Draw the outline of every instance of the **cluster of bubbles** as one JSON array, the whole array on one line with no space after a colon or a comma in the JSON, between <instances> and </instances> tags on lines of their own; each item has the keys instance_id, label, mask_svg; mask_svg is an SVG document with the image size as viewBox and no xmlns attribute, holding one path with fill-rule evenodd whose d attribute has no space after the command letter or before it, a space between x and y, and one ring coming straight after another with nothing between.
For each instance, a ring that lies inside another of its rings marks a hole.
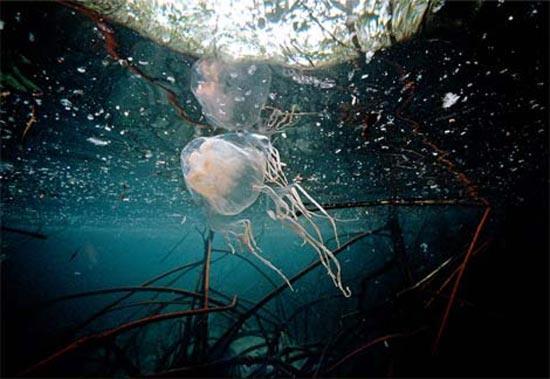
<instances>
[{"instance_id":1,"label":"cluster of bubbles","mask_svg":"<svg viewBox=\"0 0 550 379\"><path fill-rule=\"evenodd\" d=\"M186 185L192 196L206 214L210 228L223 234L231 247L236 241L282 277L291 289L291 283L283 273L261 254L261 250L255 241L251 221L243 215L244 211L253 205L262 194L271 200L267 213L270 218L280 222L294 232L315 250L335 285L345 296L350 296L350 289L342 284L340 262L326 245L318 221L325 220L331 225L337 245L339 244L335 221L311 195L298 183L288 181L283 169L285 165L281 160L278 150L271 143L269 130L262 125L260 113L267 99L271 81L271 74L269 66L255 63L229 63L213 58L201 58L192 67L191 89L201 105L204 115L212 126L228 130L227 133L209 137L198 137L186 145L181 154L181 164Z\"/></svg>"}]
</instances>

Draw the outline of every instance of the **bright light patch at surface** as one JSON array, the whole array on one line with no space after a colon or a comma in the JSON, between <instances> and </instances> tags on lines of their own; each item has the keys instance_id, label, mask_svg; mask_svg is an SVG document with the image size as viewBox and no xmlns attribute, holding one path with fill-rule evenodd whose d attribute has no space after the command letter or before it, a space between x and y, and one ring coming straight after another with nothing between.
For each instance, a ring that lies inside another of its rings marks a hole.
<instances>
[{"instance_id":1,"label":"bright light patch at surface","mask_svg":"<svg viewBox=\"0 0 550 379\"><path fill-rule=\"evenodd\" d=\"M410 37L418 30L428 12L434 12L441 7L443 0L394 0L318 1L314 0L296 1L216 1L194 0L190 1L172 0L86 0L84 4L156 41L181 52L198 55L220 54L227 58L265 60L292 66L314 67L344 61L355 56L360 52L371 55L374 51Z\"/></svg>"}]
</instances>

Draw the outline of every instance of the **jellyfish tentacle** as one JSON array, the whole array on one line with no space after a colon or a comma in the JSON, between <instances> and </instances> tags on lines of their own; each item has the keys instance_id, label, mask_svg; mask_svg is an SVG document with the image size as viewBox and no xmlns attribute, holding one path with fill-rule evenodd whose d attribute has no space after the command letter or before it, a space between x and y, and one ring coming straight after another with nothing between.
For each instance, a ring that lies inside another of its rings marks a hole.
<instances>
[{"instance_id":1,"label":"jellyfish tentacle","mask_svg":"<svg viewBox=\"0 0 550 379\"><path fill-rule=\"evenodd\" d=\"M261 187L262 191L270 196L275 205L275 216L289 224L294 231L298 235L317 252L321 261L337 288L339 288L346 297L351 295L348 287L344 287L341 280L341 267L339 261L325 245L321 231L314 218L322 218L328 220L333 230L336 242L339 247L340 245L336 224L334 219L302 186L297 183L288 184L288 181L283 171L282 163L278 150L272 146L269 146L266 162L266 180L282 189L284 196L278 195L274 189L267 185ZM320 215L307 209L302 200L302 196L309 200L321 214ZM307 223L313 229L315 237L308 232L305 226L298 221L298 214L302 214ZM286 211L281 212L282 208Z\"/></svg>"},{"instance_id":2,"label":"jellyfish tentacle","mask_svg":"<svg viewBox=\"0 0 550 379\"><path fill-rule=\"evenodd\" d=\"M344 287L341 277L341 267L339 262L330 249L327 248L322 239L322 234L318 226L314 221L311 216L307 216L309 211L305 210L305 218L314 231L317 238L307 231L306 227L299 222L297 215L296 210L282 213L281 209L295 208L299 211L305 207L299 198L299 194L295 191L293 195L279 196L270 186L263 186L262 190L271 198L275 205L275 209L274 216L282 222L287 224L292 230L316 251L322 264L326 269L334 284L347 298L352 294L348 287ZM287 201L293 205L288 206Z\"/></svg>"},{"instance_id":3,"label":"jellyfish tentacle","mask_svg":"<svg viewBox=\"0 0 550 379\"><path fill-rule=\"evenodd\" d=\"M300 184L296 183L295 186L316 208L317 209L324 215L331 225L331 226L333 230L336 241L338 247L340 247L340 243L338 235L336 223L334 218L328 214L328 213L317 201L306 192ZM319 216L312 212L308 212L313 214L315 216Z\"/></svg>"},{"instance_id":4,"label":"jellyfish tentacle","mask_svg":"<svg viewBox=\"0 0 550 379\"><path fill-rule=\"evenodd\" d=\"M265 258L256 251L254 250L250 250L250 254L251 253L263 263L278 274L285 282L292 291L294 291L294 288L284 273L267 259Z\"/></svg>"},{"instance_id":5,"label":"jellyfish tentacle","mask_svg":"<svg viewBox=\"0 0 550 379\"><path fill-rule=\"evenodd\" d=\"M260 253L262 252L257 244L253 235L252 225L249 219L239 221L241 222L244 228L241 237L245 246L247 246L249 252L257 258L263 263L278 274L286 283L291 290L294 291L294 289L292 285L284 273L267 259L263 257Z\"/></svg>"},{"instance_id":6,"label":"jellyfish tentacle","mask_svg":"<svg viewBox=\"0 0 550 379\"><path fill-rule=\"evenodd\" d=\"M319 218L328 221L334 234L336 243L340 245L335 219L298 183L289 183L284 171L285 164L281 159L279 152L271 143L267 137L248 133L232 133L211 137L202 137L192 141L182 150L181 161L186 185L193 196L207 211L208 220L212 229L221 232L234 253L234 240L242 252L247 250L281 277L292 290L292 285L284 273L265 257L255 239L251 220L240 215L257 200L259 194L264 194L272 200L274 207L267 212L269 217L282 223L314 249L334 284L348 298L352 292L342 282L342 271L340 263L325 243ZM313 210L305 206L304 200L313 205Z\"/></svg>"},{"instance_id":7,"label":"jellyfish tentacle","mask_svg":"<svg viewBox=\"0 0 550 379\"><path fill-rule=\"evenodd\" d=\"M341 267L339 262L332 252L323 244L318 241L297 221L290 217L281 217L281 221L289 223L291 228L311 246L312 246L317 253L322 264L326 269L328 274L331 278L335 286L347 297L351 296L351 292L348 286L344 287L341 277ZM330 266L334 264L334 268Z\"/></svg>"},{"instance_id":8,"label":"jellyfish tentacle","mask_svg":"<svg viewBox=\"0 0 550 379\"><path fill-rule=\"evenodd\" d=\"M334 218L328 214L324 208L312 197L307 192L300 184L294 183L289 186L288 181L283 171L279 151L272 146L270 146L268 154L267 165L269 174L266 178L270 181L285 187L289 187L295 198L296 202L291 201L291 205L297 204L304 215L309 216L319 217L321 216L308 210L303 203L300 196L295 189L301 192L321 213L329 222L333 230L337 246L341 246L340 245L336 224ZM322 241L322 237L320 234L320 238Z\"/></svg>"},{"instance_id":9,"label":"jellyfish tentacle","mask_svg":"<svg viewBox=\"0 0 550 379\"><path fill-rule=\"evenodd\" d=\"M299 195L294 188L291 188L287 196L288 200L292 204L293 208L293 219L298 220L298 214L302 214L304 218L314 230L318 240L320 244L324 244L324 243L321 231L318 225L314 222L312 218L309 214L309 211L305 207Z\"/></svg>"},{"instance_id":10,"label":"jellyfish tentacle","mask_svg":"<svg viewBox=\"0 0 550 379\"><path fill-rule=\"evenodd\" d=\"M282 187L288 186L288 181L284 173L283 168L283 164L280 158L280 155L277 149L276 149L270 144L267 149L266 159L267 165L267 171L266 175L268 180Z\"/></svg>"},{"instance_id":11,"label":"jellyfish tentacle","mask_svg":"<svg viewBox=\"0 0 550 379\"><path fill-rule=\"evenodd\" d=\"M300 192L306 193L307 197L317 204L311 197L302 187L295 183L291 185L287 186L283 189L285 194L279 197L286 198L289 202L275 203L280 207L284 206L284 208L290 210L284 213L291 214L293 218L298 219L298 214L302 214L310 223L310 224L317 234L319 240L323 243L323 239L322 234L316 223L311 219L314 217L320 217L328 219L334 231L336 240L339 247L339 241L336 228L334 221L330 215L325 216L316 214L307 209L300 196L296 188L300 189ZM278 196L272 188L268 186L264 186L263 189L268 191L270 196L273 197L273 195Z\"/></svg>"}]
</instances>

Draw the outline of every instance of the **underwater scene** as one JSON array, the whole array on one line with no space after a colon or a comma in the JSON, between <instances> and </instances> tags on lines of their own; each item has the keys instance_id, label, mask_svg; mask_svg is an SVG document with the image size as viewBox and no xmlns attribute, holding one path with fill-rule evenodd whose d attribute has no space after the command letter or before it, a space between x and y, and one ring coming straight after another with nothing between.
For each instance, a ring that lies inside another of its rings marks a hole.
<instances>
[{"instance_id":1,"label":"underwater scene","mask_svg":"<svg viewBox=\"0 0 550 379\"><path fill-rule=\"evenodd\" d=\"M549 334L548 110L549 2L543 1L350 0L65 0L59 1L0 1L1 375L10 377L549 377Z\"/></svg>"}]
</instances>

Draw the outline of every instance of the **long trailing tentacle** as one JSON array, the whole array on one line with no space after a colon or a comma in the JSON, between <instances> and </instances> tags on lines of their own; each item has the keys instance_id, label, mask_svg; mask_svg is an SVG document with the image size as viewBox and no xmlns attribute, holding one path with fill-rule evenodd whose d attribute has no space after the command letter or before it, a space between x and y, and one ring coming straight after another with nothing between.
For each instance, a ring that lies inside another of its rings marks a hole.
<instances>
[{"instance_id":1,"label":"long trailing tentacle","mask_svg":"<svg viewBox=\"0 0 550 379\"><path fill-rule=\"evenodd\" d=\"M318 254L322 264L326 269L336 287L348 298L351 294L349 287L343 285L341 277L341 267L339 262L330 249L329 249L322 243L317 240L296 220L291 217L281 217L281 221L286 222L294 230L296 234L303 238Z\"/></svg>"},{"instance_id":2,"label":"long trailing tentacle","mask_svg":"<svg viewBox=\"0 0 550 379\"><path fill-rule=\"evenodd\" d=\"M268 215L273 219L281 222L288 227L316 252L322 265L324 266L336 287L347 297L351 296L351 290L342 283L342 271L341 266L337 258L325 244L321 230L316 220L320 218L328 221L334 234L337 245L340 245L335 219L298 183L290 184L283 170L285 165L281 160L279 152L270 142L263 146L266 159L266 163L264 176L265 184L254 189L265 194L273 201L274 209L268 211ZM292 285L282 271L276 267L267 259L261 255L261 250L254 239L250 220L244 219L234 224L235 230L227 232L236 238L256 257L263 263L283 278L288 286L293 289ZM307 208L302 199L308 200L315 208L311 210Z\"/></svg>"},{"instance_id":3,"label":"long trailing tentacle","mask_svg":"<svg viewBox=\"0 0 550 379\"><path fill-rule=\"evenodd\" d=\"M266 177L267 181L279 185L279 187L289 187L289 192L293 193L295 202L291 205L297 204L301 213L308 217L312 216L317 218L319 215L307 209L301 200L300 195L295 192L294 188L297 190L314 205L316 209L320 211L321 215L328 220L331 225L338 246L340 246L335 220L312 196L311 197L300 184L294 183L289 186L288 181L283 171L283 167L278 150L272 146L269 146L268 151L267 168Z\"/></svg>"},{"instance_id":4,"label":"long trailing tentacle","mask_svg":"<svg viewBox=\"0 0 550 379\"><path fill-rule=\"evenodd\" d=\"M331 225L338 247L340 244L335 219L331 216L326 211L313 197L309 195L301 185L297 183L294 183L290 185L289 191L293 192L295 202L299 207L301 213L308 217L322 217L327 219ZM283 164L280 158L280 155L277 149L269 144L268 149L267 169L266 176L267 181L276 184L280 187L289 187L289 184L283 170ZM295 193L294 188L295 188L314 205L316 209L320 211L321 215L319 215L307 209L303 203L299 194Z\"/></svg>"},{"instance_id":5,"label":"long trailing tentacle","mask_svg":"<svg viewBox=\"0 0 550 379\"><path fill-rule=\"evenodd\" d=\"M271 217L279 220L287 225L299 236L316 251L322 264L326 269L334 284L347 298L352 294L349 288L343 285L341 275L341 267L339 262L330 249L328 249L324 243L320 229L314 219L315 214L306 208L301 198L300 193L319 208L331 222L336 237L337 239L337 232L334 220L302 187L296 184L292 184L284 189L284 194L281 195L268 185L261 186L259 189L270 197L275 205L275 210L270 212ZM315 235L314 237L299 220L298 215L300 212L304 219L313 230Z\"/></svg>"},{"instance_id":6,"label":"long trailing tentacle","mask_svg":"<svg viewBox=\"0 0 550 379\"><path fill-rule=\"evenodd\" d=\"M338 235L337 228L334 218L328 214L328 213L318 202L305 191L302 186L297 183L293 186L298 190L323 214L329 222L330 223L333 230L336 241L338 248L340 245L340 243ZM308 212L314 214L316 214L312 212Z\"/></svg>"},{"instance_id":7,"label":"long trailing tentacle","mask_svg":"<svg viewBox=\"0 0 550 379\"><path fill-rule=\"evenodd\" d=\"M241 230L237 231L231 231L227 232L238 238L244 246L246 246L247 250L267 266L278 274L286 283L293 292L294 288L284 273L267 259L260 254L261 250L257 244L255 240L253 235L252 224L249 219L243 219L245 220L240 220L233 225L233 226Z\"/></svg>"}]
</instances>

